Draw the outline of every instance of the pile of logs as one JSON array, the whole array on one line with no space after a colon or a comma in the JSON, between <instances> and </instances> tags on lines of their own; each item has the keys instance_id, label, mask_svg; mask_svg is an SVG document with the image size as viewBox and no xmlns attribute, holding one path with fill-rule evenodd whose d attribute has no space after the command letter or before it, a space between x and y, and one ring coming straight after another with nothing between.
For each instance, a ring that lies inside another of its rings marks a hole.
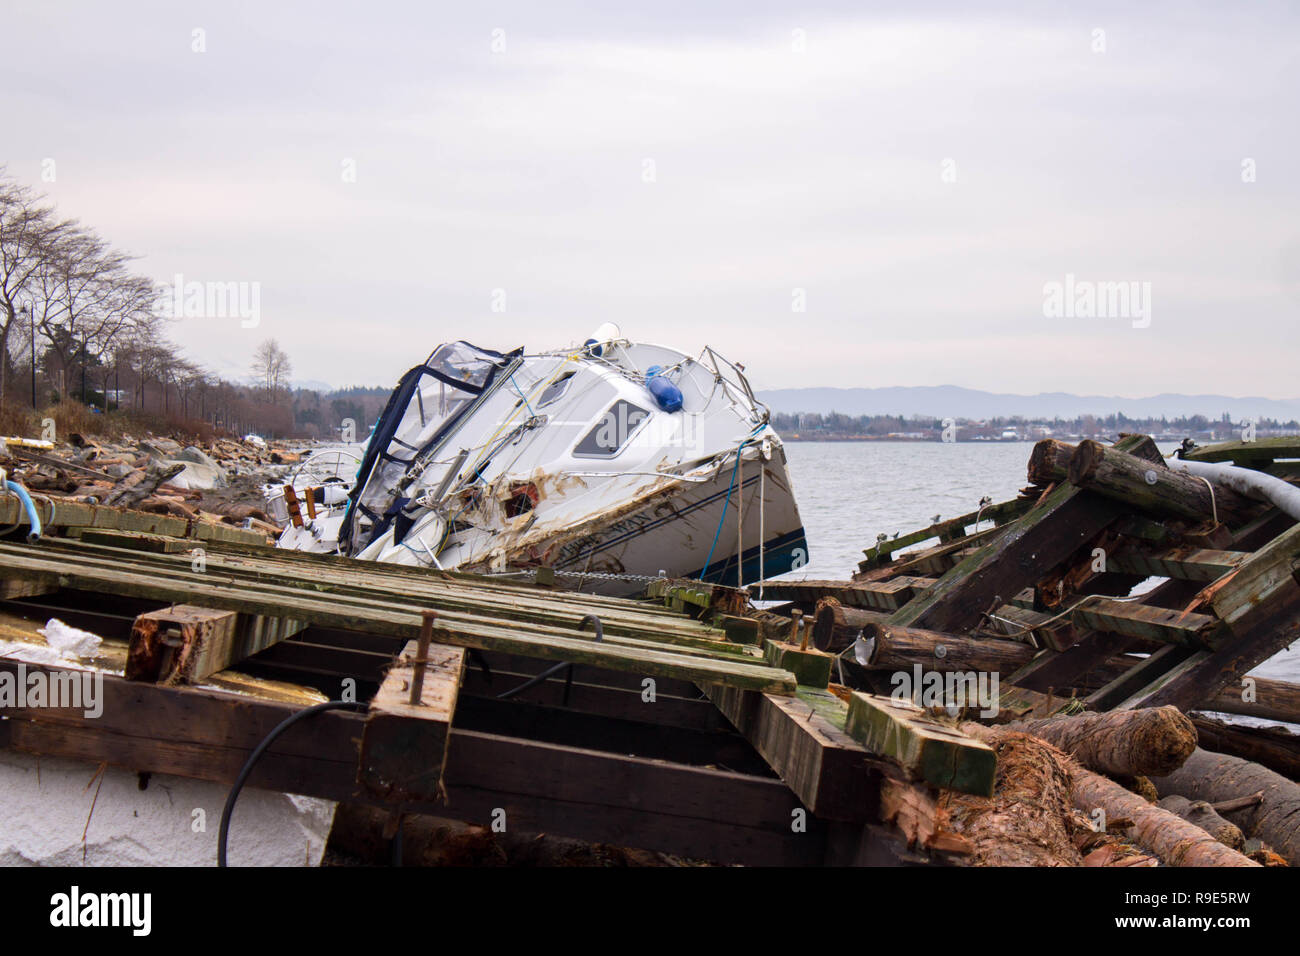
<instances>
[{"instance_id":1,"label":"pile of logs","mask_svg":"<svg viewBox=\"0 0 1300 956\"><path fill-rule=\"evenodd\" d=\"M765 598L787 603L764 609L764 618L803 615L812 651L838 656L834 669L848 692L889 695L899 683L920 684L920 674L992 676L1001 689L992 715L967 712L960 731L998 753L994 795L940 791L951 826L971 841L976 863L1052 865L1300 865L1300 685L1254 674L1254 669L1300 639L1300 522L1239 476L1247 468L1294 485L1300 483L1300 437L1180 449L1185 460L1238 465L1237 475L1209 480L1166 460L1150 437L1133 435L1114 443L1042 441L1033 448L1026 487L1016 499L893 538L881 534L849 581L764 581ZM1291 727L1259 727L1261 719Z\"/></svg>"},{"instance_id":2,"label":"pile of logs","mask_svg":"<svg viewBox=\"0 0 1300 956\"><path fill-rule=\"evenodd\" d=\"M138 441L128 438L113 442L73 433L66 442L16 442L0 445L0 458L11 476L33 493L56 499L67 499L182 518L242 525L273 535L280 530L261 505L261 484L281 479L289 466L300 460L300 453L276 445L268 446L220 438L201 447L184 445L166 437L146 436Z\"/></svg>"},{"instance_id":3,"label":"pile of logs","mask_svg":"<svg viewBox=\"0 0 1300 956\"><path fill-rule=\"evenodd\" d=\"M968 720L959 724L961 732L993 749L998 765L992 796L940 788L936 822L948 846L961 845L967 864L981 866L1209 866L1218 867L1285 866L1300 863L1300 786L1249 762L1199 749L1194 724L1173 706L1101 714L1089 713L991 726Z\"/></svg>"}]
</instances>

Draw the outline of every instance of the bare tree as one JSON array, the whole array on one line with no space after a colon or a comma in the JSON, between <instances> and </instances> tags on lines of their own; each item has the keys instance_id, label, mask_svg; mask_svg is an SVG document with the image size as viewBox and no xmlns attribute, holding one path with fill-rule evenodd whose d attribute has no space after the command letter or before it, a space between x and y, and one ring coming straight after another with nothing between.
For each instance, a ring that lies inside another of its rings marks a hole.
<instances>
[{"instance_id":1,"label":"bare tree","mask_svg":"<svg viewBox=\"0 0 1300 956\"><path fill-rule=\"evenodd\" d=\"M289 392L289 380L292 373L291 363L287 355L279 346L274 338L262 341L254 354L252 369L256 382L264 389L268 402L276 402L281 391Z\"/></svg>"},{"instance_id":2,"label":"bare tree","mask_svg":"<svg viewBox=\"0 0 1300 956\"><path fill-rule=\"evenodd\" d=\"M56 220L52 208L33 192L6 176L4 169L0 166L0 403L3 399L9 362L10 337L19 326L18 316L23 307L30 304L39 283L37 277L47 263L52 246L72 227L71 223Z\"/></svg>"}]
</instances>

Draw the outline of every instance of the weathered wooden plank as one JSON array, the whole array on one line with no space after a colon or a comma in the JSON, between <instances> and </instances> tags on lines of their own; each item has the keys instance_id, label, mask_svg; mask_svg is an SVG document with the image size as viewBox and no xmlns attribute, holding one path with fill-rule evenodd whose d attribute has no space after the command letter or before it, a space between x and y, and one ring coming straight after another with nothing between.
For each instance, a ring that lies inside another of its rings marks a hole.
<instances>
[{"instance_id":1,"label":"weathered wooden plank","mask_svg":"<svg viewBox=\"0 0 1300 956\"><path fill-rule=\"evenodd\" d=\"M440 797L451 725L464 669L465 648L430 644L421 656L419 641L410 641L385 677L369 706L358 764L358 782L372 793L397 802L433 802Z\"/></svg>"},{"instance_id":2,"label":"weathered wooden plank","mask_svg":"<svg viewBox=\"0 0 1300 956\"><path fill-rule=\"evenodd\" d=\"M977 522L992 521L996 526L1014 519L1028 510L1032 503L1030 499L1017 498L991 505L981 510L937 523L907 534L878 541L874 546L864 550L867 559L859 564L860 571L866 571L889 563L895 554L911 546L932 539L948 542L967 537L967 528Z\"/></svg>"},{"instance_id":3,"label":"weathered wooden plank","mask_svg":"<svg viewBox=\"0 0 1300 956\"><path fill-rule=\"evenodd\" d=\"M1166 577L1207 582L1214 581L1241 565L1249 556L1248 552L1215 550L1187 547L1180 547L1151 552L1124 550L1106 557L1105 570L1111 572Z\"/></svg>"},{"instance_id":4,"label":"weathered wooden plank","mask_svg":"<svg viewBox=\"0 0 1300 956\"><path fill-rule=\"evenodd\" d=\"M44 526L51 528L93 528L157 534L175 537L187 537L204 541L266 546L267 538L264 533L206 521L193 521L168 515L161 515L81 502L71 499L59 499L51 515L43 503L38 504L38 514ZM22 504L13 496L0 497L0 525L25 525L29 522Z\"/></svg>"},{"instance_id":5,"label":"weathered wooden plank","mask_svg":"<svg viewBox=\"0 0 1300 956\"><path fill-rule=\"evenodd\" d=\"M1218 619L1209 615L1171 610L1134 602L1125 602L1103 598L1091 598L1072 610L1072 617L1080 624L1094 630L1157 641L1198 646L1213 647L1227 632Z\"/></svg>"},{"instance_id":6,"label":"weathered wooden plank","mask_svg":"<svg viewBox=\"0 0 1300 956\"><path fill-rule=\"evenodd\" d=\"M300 567L273 556L243 557L210 550L204 557L206 572L239 580L277 584L319 594L329 593L388 602L397 597L411 599L424 606L438 606L444 614L461 612L569 626L574 614L599 613L607 635L624 636L740 654L738 647L727 648L724 632L690 619L627 600L609 599L589 605L566 594L563 598L539 590L530 595L503 595L494 588L458 582L445 583L436 572L424 572L413 578L392 573L398 566L369 562L366 572L344 567L326 573L305 574ZM133 568L155 567L162 573L188 573L192 568L192 559L166 555L138 555L129 559ZM49 542L49 546L91 558L118 560L111 552L82 547L70 542Z\"/></svg>"},{"instance_id":7,"label":"weathered wooden plank","mask_svg":"<svg viewBox=\"0 0 1300 956\"><path fill-rule=\"evenodd\" d=\"M1261 467L1278 460L1300 458L1300 438L1292 436L1281 436L1264 438L1252 441L1232 441L1193 448L1182 456L1189 460L1211 462L1231 461L1238 464L1254 467Z\"/></svg>"},{"instance_id":8,"label":"weathered wooden plank","mask_svg":"<svg viewBox=\"0 0 1300 956\"><path fill-rule=\"evenodd\" d=\"M76 534L71 535L86 543L156 553L185 553L193 549L196 542L192 539L186 539L151 533L89 528L85 529L69 529Z\"/></svg>"},{"instance_id":9,"label":"weathered wooden plank","mask_svg":"<svg viewBox=\"0 0 1300 956\"><path fill-rule=\"evenodd\" d=\"M410 639L418 636L422 609L394 601L385 606L328 595L316 597L288 587L221 582L217 575L199 573L168 577L152 573L144 574L103 566L66 552L44 557L40 550L0 544L0 577L20 577L56 581L66 586L292 619L332 627L385 634ZM598 643L575 632L514 622L508 627L467 618L449 623L450 615L443 615L434 638L437 642L631 671L654 677L665 676L707 682L717 682L778 693L792 693L797 685L792 675L760 664L698 656L638 646L621 646L608 639Z\"/></svg>"},{"instance_id":10,"label":"weathered wooden plank","mask_svg":"<svg viewBox=\"0 0 1300 956\"><path fill-rule=\"evenodd\" d=\"M126 664L126 679L158 682L163 684L196 683L245 659L273 644L302 631L306 626L303 622L277 617L244 614L181 604L139 615L133 624Z\"/></svg>"},{"instance_id":11,"label":"weathered wooden plank","mask_svg":"<svg viewBox=\"0 0 1300 956\"><path fill-rule=\"evenodd\" d=\"M794 673L798 685L819 688L825 688L829 685L834 656L821 651L811 644L806 648L790 643L769 640L765 644L765 658L771 666Z\"/></svg>"},{"instance_id":12,"label":"weathered wooden plank","mask_svg":"<svg viewBox=\"0 0 1300 956\"><path fill-rule=\"evenodd\" d=\"M921 779L933 785L984 796L992 796L996 769L996 756L989 746L931 718L924 710L911 702L854 691L850 702L845 730L869 751L896 763L914 779Z\"/></svg>"},{"instance_id":13,"label":"weathered wooden plank","mask_svg":"<svg viewBox=\"0 0 1300 956\"><path fill-rule=\"evenodd\" d=\"M862 746L842 729L843 715L838 726L827 716L827 709L844 711L844 704L826 692L787 698L723 687L702 685L701 690L765 759L811 812L826 819L863 822L877 818L880 765Z\"/></svg>"},{"instance_id":14,"label":"weathered wooden plank","mask_svg":"<svg viewBox=\"0 0 1300 956\"><path fill-rule=\"evenodd\" d=\"M1300 523L1279 535L1244 561L1230 576L1203 592L1212 594L1209 603L1215 614L1229 625L1234 625L1266 606L1291 586L1300 567Z\"/></svg>"},{"instance_id":15,"label":"weathered wooden plank","mask_svg":"<svg viewBox=\"0 0 1300 956\"><path fill-rule=\"evenodd\" d=\"M58 590L57 584L46 582L13 578L0 580L0 600L8 600L52 594Z\"/></svg>"}]
</instances>

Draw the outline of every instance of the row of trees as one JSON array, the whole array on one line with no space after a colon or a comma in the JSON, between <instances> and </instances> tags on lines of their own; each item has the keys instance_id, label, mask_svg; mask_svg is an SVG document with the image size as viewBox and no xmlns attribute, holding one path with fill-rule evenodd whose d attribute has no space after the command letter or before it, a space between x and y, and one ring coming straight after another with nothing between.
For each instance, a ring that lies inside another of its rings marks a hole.
<instances>
[{"instance_id":1,"label":"row of trees","mask_svg":"<svg viewBox=\"0 0 1300 956\"><path fill-rule=\"evenodd\" d=\"M94 385L106 393L110 374L119 374L123 365L139 374L141 391L150 378L182 377L192 372L162 337L153 281L130 270L131 257L113 248L93 230L74 220L61 218L45 198L5 175L0 167L0 401L9 396L16 362L44 372L48 383L62 397L79 388L86 395Z\"/></svg>"},{"instance_id":2,"label":"row of trees","mask_svg":"<svg viewBox=\"0 0 1300 956\"><path fill-rule=\"evenodd\" d=\"M0 405L40 407L73 397L104 412L127 408L175 422L203 422L227 430L288 434L294 430L289 358L273 338L262 343L253 358L250 385L225 381L183 355L167 337L161 290L152 279L133 270L133 258L78 221L61 217L48 199L16 181L0 165Z\"/></svg>"}]
</instances>

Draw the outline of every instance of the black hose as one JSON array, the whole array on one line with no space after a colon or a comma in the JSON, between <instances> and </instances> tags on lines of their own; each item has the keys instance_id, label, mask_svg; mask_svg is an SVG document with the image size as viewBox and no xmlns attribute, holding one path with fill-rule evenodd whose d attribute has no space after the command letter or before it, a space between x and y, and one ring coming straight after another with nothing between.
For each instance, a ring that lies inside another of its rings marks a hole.
<instances>
[{"instance_id":1,"label":"black hose","mask_svg":"<svg viewBox=\"0 0 1300 956\"><path fill-rule=\"evenodd\" d=\"M227 845L230 820L238 795L258 760L274 741L286 730L298 721L324 711L348 708L362 710L368 705L352 701L333 700L306 708L290 716L277 725L253 751L245 762L230 791L223 809L219 827L217 861L218 867L227 868Z\"/></svg>"},{"instance_id":2,"label":"black hose","mask_svg":"<svg viewBox=\"0 0 1300 956\"><path fill-rule=\"evenodd\" d=\"M561 662L542 672L525 682L498 695L496 699L506 699L542 683L555 674L567 669L563 699L563 704L567 707L572 685L574 663L569 662ZM583 617L579 624L580 631L589 621L593 623L595 632L595 639L599 644L603 639L603 624L597 615L591 614Z\"/></svg>"}]
</instances>

